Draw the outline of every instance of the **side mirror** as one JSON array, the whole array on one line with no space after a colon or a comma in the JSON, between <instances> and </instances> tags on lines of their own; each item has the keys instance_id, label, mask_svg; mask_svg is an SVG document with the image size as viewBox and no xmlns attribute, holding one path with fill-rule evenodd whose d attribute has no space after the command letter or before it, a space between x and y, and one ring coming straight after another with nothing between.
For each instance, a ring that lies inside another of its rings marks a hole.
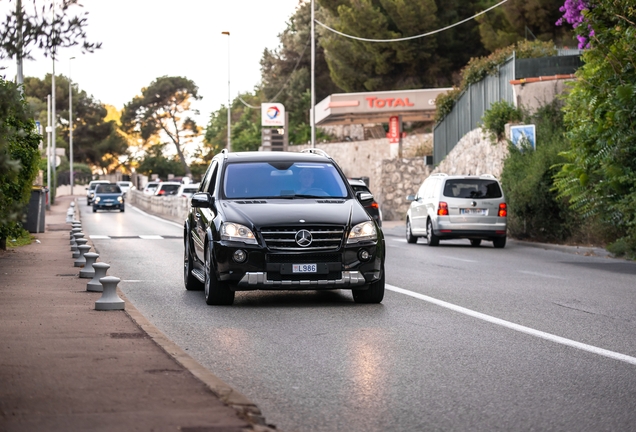
<instances>
[{"instance_id":1,"label":"side mirror","mask_svg":"<svg viewBox=\"0 0 636 432\"><path fill-rule=\"evenodd\" d=\"M209 208L213 207L214 203L214 198L208 193L204 192L200 192L194 194L191 199L191 206L197 208Z\"/></svg>"},{"instance_id":2,"label":"side mirror","mask_svg":"<svg viewBox=\"0 0 636 432\"><path fill-rule=\"evenodd\" d=\"M361 204L366 205L370 204L373 200L374 198L372 194L368 192L367 192L360 191L356 192L356 197Z\"/></svg>"},{"instance_id":3,"label":"side mirror","mask_svg":"<svg viewBox=\"0 0 636 432\"><path fill-rule=\"evenodd\" d=\"M406 201L408 202L412 202L416 200L416 197L413 195L409 195L406 197Z\"/></svg>"}]
</instances>

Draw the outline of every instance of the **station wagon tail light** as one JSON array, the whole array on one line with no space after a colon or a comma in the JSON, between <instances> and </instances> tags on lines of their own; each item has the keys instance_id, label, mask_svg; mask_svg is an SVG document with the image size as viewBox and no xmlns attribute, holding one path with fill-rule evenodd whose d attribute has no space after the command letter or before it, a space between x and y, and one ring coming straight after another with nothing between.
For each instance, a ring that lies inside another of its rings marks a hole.
<instances>
[{"instance_id":1,"label":"station wagon tail light","mask_svg":"<svg viewBox=\"0 0 636 432\"><path fill-rule=\"evenodd\" d=\"M164 195L165 193L165 191L163 190L161 190L156 194L160 195Z\"/></svg>"},{"instance_id":2,"label":"station wagon tail light","mask_svg":"<svg viewBox=\"0 0 636 432\"><path fill-rule=\"evenodd\" d=\"M377 202L373 202L371 205L372 208L377 209L379 208L379 206Z\"/></svg>"},{"instance_id":3,"label":"station wagon tail light","mask_svg":"<svg viewBox=\"0 0 636 432\"><path fill-rule=\"evenodd\" d=\"M437 214L441 216L445 216L449 215L448 208L448 206L446 202L440 202L439 205L438 209Z\"/></svg>"},{"instance_id":4,"label":"station wagon tail light","mask_svg":"<svg viewBox=\"0 0 636 432\"><path fill-rule=\"evenodd\" d=\"M498 216L501 217L507 217L507 204L505 203L500 203L499 205Z\"/></svg>"}]
</instances>

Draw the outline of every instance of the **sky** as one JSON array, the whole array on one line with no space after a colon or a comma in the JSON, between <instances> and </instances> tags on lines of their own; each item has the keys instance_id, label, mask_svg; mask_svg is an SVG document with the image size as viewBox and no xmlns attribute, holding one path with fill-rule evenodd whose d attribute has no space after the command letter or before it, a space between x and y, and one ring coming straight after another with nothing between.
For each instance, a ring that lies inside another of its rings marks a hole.
<instances>
[{"instance_id":1,"label":"sky","mask_svg":"<svg viewBox=\"0 0 636 432\"><path fill-rule=\"evenodd\" d=\"M55 66L56 74L70 75L79 88L103 103L121 109L155 79L162 76L183 76L195 82L203 99L192 105L202 113L195 118L198 124L205 127L212 113L228 102L228 41L229 45L230 95L233 100L239 92L252 91L260 81L260 62L264 48L275 49L279 46L278 35L286 29L286 24L297 8L299 0L180 0L176 1L158 0L79 0L83 8L73 7L70 11L89 11L86 33L90 42L102 42L102 48L91 54L82 54L78 48L61 49ZM52 71L52 61L33 49L34 61L24 60L24 75L42 78ZM8 80L14 80L16 69L15 60L0 60L0 67L7 67L0 74ZM8 8L15 7L15 1L0 0L0 20L5 17ZM24 8L32 7L33 0L23 0ZM231 36L222 35L223 31L229 31Z\"/></svg>"}]
</instances>

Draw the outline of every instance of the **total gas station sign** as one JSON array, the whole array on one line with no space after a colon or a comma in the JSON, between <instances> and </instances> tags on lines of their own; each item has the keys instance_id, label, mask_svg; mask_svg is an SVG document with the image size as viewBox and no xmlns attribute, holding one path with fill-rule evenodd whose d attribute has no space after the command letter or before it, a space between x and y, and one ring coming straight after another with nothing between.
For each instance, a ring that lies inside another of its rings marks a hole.
<instances>
[{"instance_id":1,"label":"total gas station sign","mask_svg":"<svg viewBox=\"0 0 636 432\"><path fill-rule=\"evenodd\" d=\"M283 104L277 103L261 103L261 126L274 126L285 127L285 109Z\"/></svg>"}]
</instances>

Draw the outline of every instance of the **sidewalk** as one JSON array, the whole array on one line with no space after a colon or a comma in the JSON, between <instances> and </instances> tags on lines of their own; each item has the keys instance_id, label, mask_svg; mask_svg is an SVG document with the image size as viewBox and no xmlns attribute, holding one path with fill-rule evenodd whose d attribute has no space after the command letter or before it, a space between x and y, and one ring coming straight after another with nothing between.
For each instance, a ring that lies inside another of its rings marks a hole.
<instances>
[{"instance_id":1,"label":"sidewalk","mask_svg":"<svg viewBox=\"0 0 636 432\"><path fill-rule=\"evenodd\" d=\"M102 294L85 291L88 280L78 278L80 268L74 267L69 244L70 224L65 223L66 212L73 197L58 197L57 202L46 215L46 232L34 235L40 241L27 246L0 253L0 431L207 431L211 432L272 431L264 423L258 407L202 367L159 332L126 300L126 311L94 311L94 303Z\"/></svg>"}]
</instances>

